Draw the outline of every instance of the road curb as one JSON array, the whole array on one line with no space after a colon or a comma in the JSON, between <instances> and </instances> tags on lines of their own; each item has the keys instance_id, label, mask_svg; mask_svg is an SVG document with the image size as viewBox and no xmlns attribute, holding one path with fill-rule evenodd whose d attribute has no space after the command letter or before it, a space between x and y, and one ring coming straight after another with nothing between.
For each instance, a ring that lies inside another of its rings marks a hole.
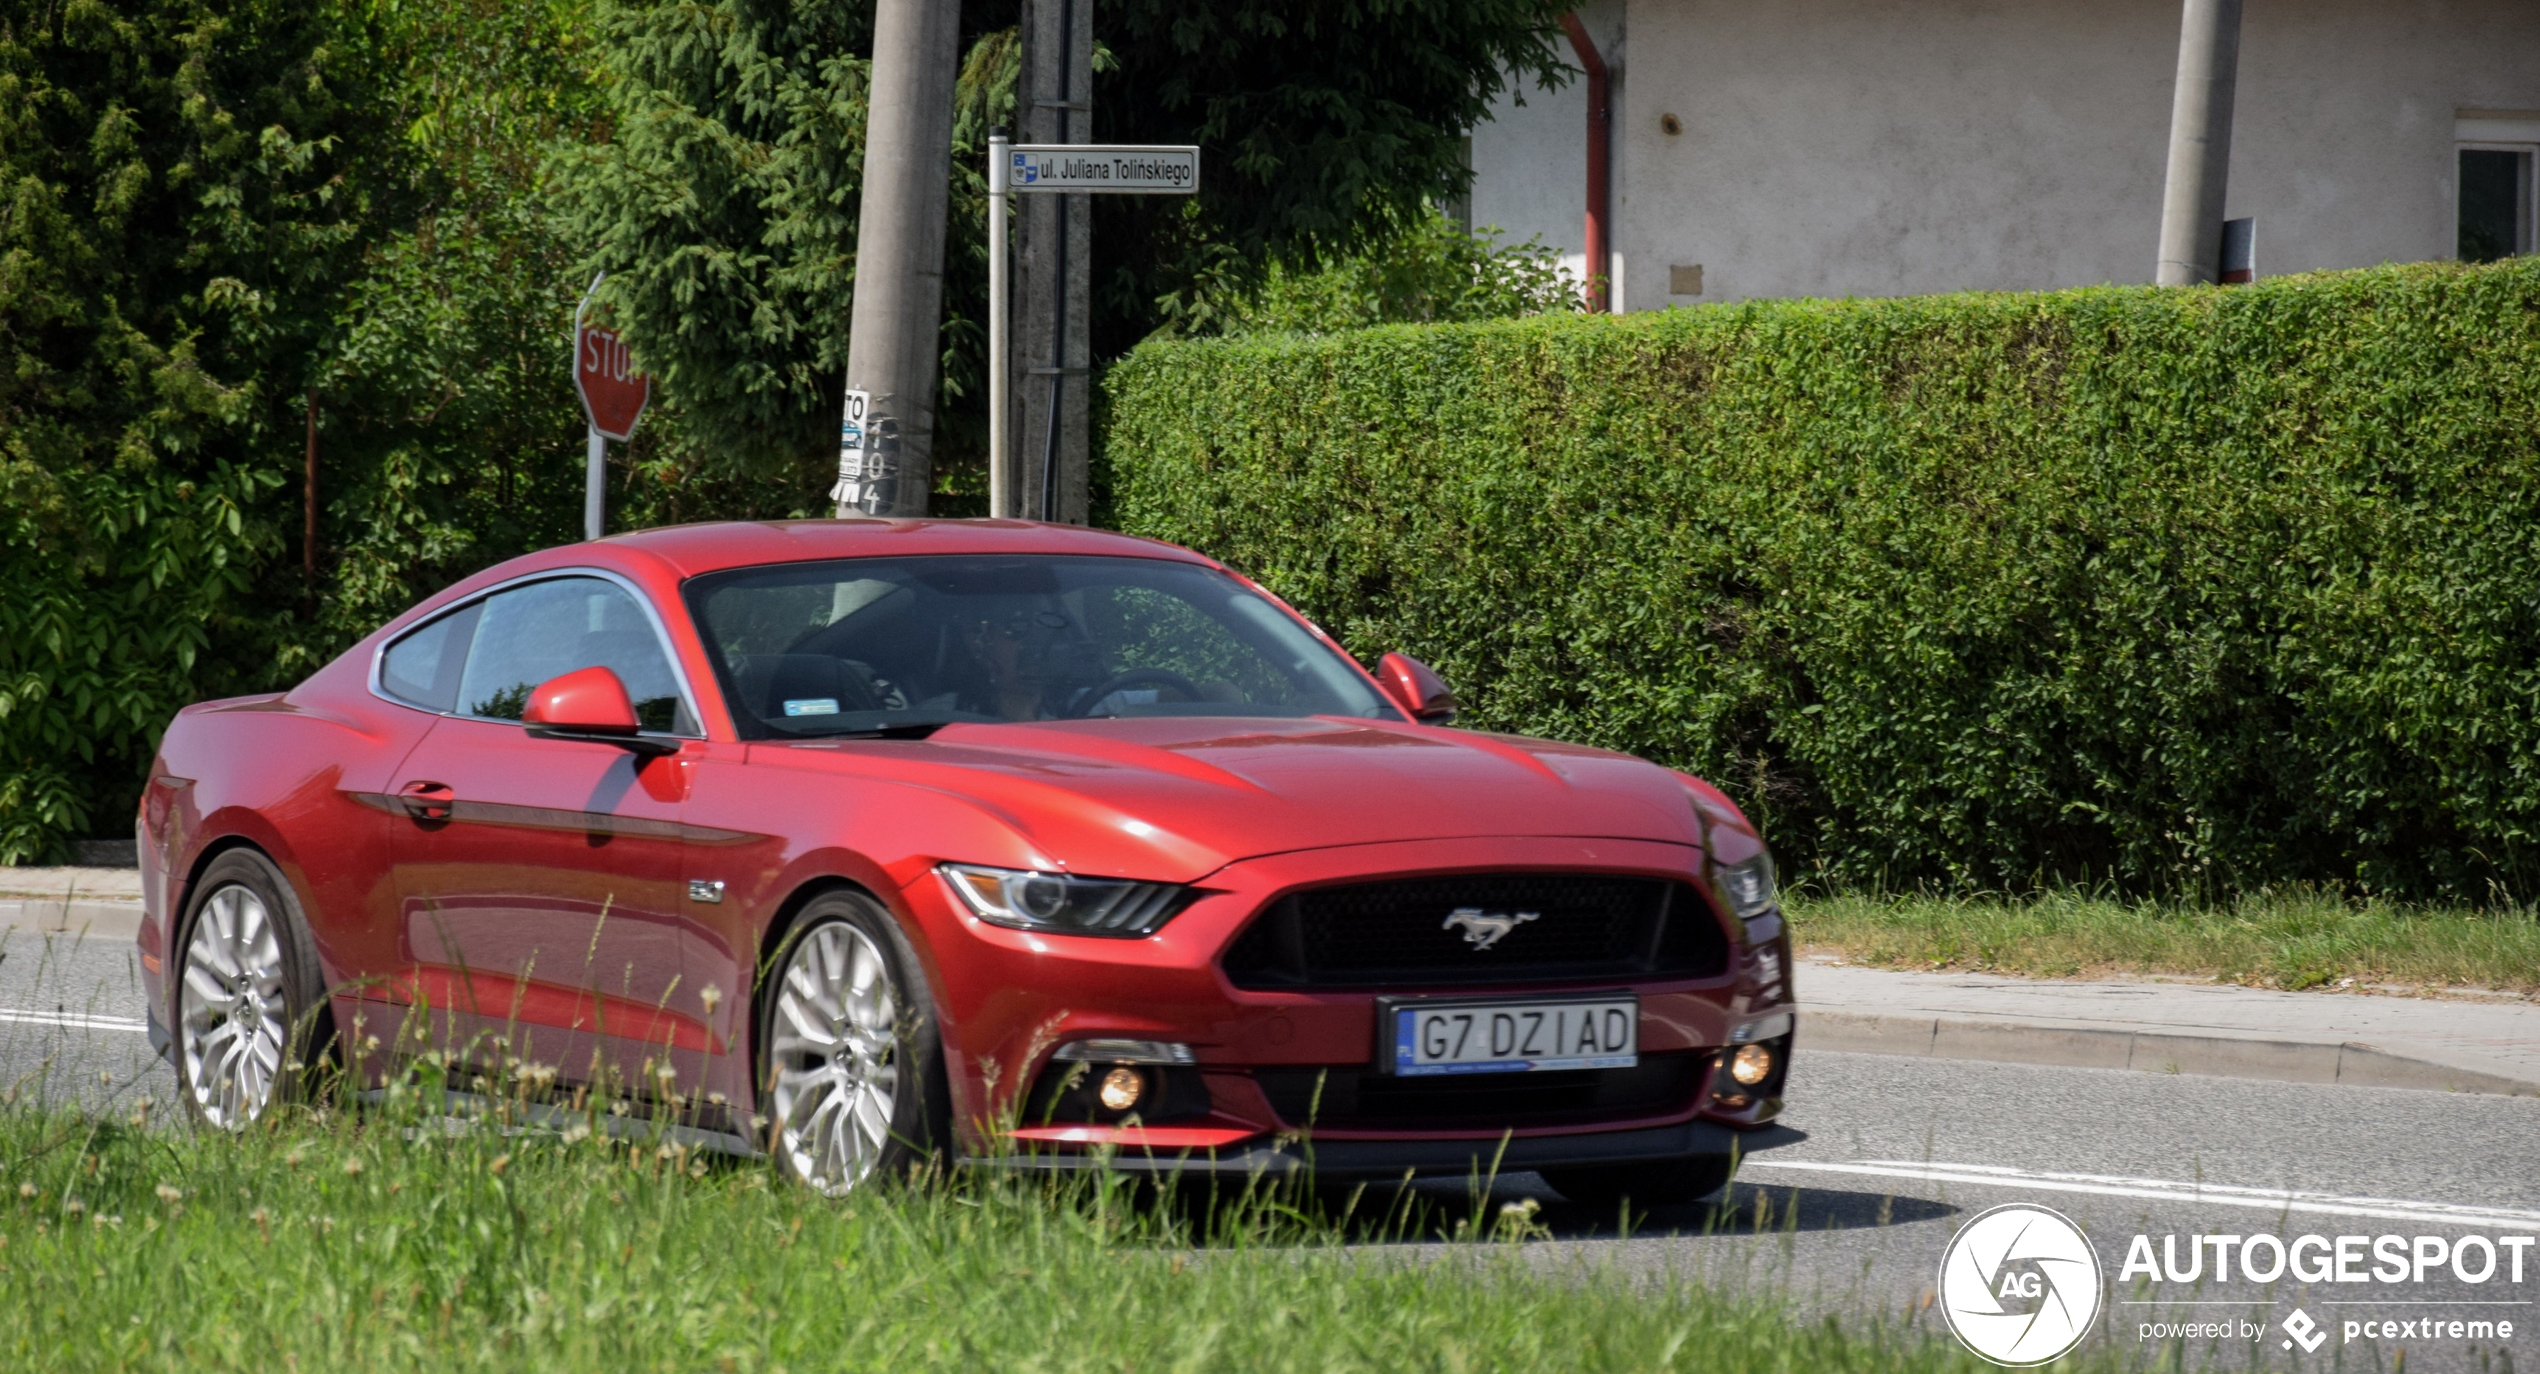
<instances>
[{"instance_id":1,"label":"road curb","mask_svg":"<svg viewBox=\"0 0 2540 1374\"><path fill-rule=\"evenodd\" d=\"M2540 1097L2540 1083L2447 1065L2354 1042L2302 1041L2090 1028L1996 1020L1850 1013L1802 1008L1798 1044L1813 1049L2067 1067L2091 1067L2284 1081Z\"/></svg>"},{"instance_id":2,"label":"road curb","mask_svg":"<svg viewBox=\"0 0 2540 1374\"><path fill-rule=\"evenodd\" d=\"M128 943L137 938L144 910L138 902L118 902L32 898L28 899L0 899L0 929L19 939L34 936L68 934L99 942Z\"/></svg>"}]
</instances>

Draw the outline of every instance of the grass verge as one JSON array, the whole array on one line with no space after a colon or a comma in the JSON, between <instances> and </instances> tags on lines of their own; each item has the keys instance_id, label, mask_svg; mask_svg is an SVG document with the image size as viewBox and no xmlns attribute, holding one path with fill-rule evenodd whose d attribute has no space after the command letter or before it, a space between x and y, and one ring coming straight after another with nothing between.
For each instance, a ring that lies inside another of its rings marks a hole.
<instances>
[{"instance_id":1,"label":"grass verge","mask_svg":"<svg viewBox=\"0 0 2540 1374\"><path fill-rule=\"evenodd\" d=\"M1285 1370L1972 1370L1981 1368L1930 1327L1798 1323L1776 1304L1730 1300L1681 1281L1530 1264L1526 1217L1510 1217L1472 1244L1418 1256L1349 1248L1350 1233L1270 1195L1236 1197L1215 1208L1151 1203L1119 1176L1049 1180L986 1172L834 1202L779 1184L766 1168L577 1133L505 1133L498 1119L459 1123L391 1105L357 1114L300 1112L232 1139L59 1110L0 1109L0 1368L16 1370Z\"/></svg>"},{"instance_id":2,"label":"grass verge","mask_svg":"<svg viewBox=\"0 0 2540 1374\"><path fill-rule=\"evenodd\" d=\"M2047 978L2124 972L2192 975L2251 985L2298 989L2345 981L2429 988L2476 987L2540 993L2540 911L2525 907L2483 911L2409 906L2308 889L2258 892L2222 905L2133 903L2084 892L2059 890L2027 898L1793 894L1787 904L1798 941L1857 962L1885 967L1974 969Z\"/></svg>"}]
</instances>

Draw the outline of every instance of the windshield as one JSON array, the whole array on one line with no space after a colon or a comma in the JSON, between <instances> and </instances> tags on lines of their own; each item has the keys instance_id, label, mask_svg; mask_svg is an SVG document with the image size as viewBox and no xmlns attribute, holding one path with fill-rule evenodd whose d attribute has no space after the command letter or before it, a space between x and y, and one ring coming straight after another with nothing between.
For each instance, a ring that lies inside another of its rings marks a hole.
<instances>
[{"instance_id":1,"label":"windshield","mask_svg":"<svg viewBox=\"0 0 2540 1374\"><path fill-rule=\"evenodd\" d=\"M790 564L737 570L693 579L684 591L744 738L910 732L945 723L1154 716L1399 718L1348 660L1269 601L1215 569L1164 560L1096 557L929 556Z\"/></svg>"}]
</instances>

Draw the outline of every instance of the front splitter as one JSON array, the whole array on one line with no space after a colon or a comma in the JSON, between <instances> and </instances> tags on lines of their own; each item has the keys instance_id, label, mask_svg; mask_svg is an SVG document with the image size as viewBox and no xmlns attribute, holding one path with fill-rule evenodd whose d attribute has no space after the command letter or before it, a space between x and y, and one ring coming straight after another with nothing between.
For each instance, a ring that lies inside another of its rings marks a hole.
<instances>
[{"instance_id":1,"label":"front splitter","mask_svg":"<svg viewBox=\"0 0 2540 1374\"><path fill-rule=\"evenodd\" d=\"M968 1166L1059 1172L1093 1169L1148 1173L1246 1175L1309 1173L1327 1178L1398 1177L1405 1175L1491 1176L1548 1168L1640 1163L1709 1155L1737 1156L1804 1142L1805 1132L1779 1124L1745 1130L1696 1119L1673 1125L1605 1133L1559 1136L1432 1140L1263 1140L1240 1149L1178 1150L1120 1148L1094 1153L1036 1152L964 1159Z\"/></svg>"}]
</instances>

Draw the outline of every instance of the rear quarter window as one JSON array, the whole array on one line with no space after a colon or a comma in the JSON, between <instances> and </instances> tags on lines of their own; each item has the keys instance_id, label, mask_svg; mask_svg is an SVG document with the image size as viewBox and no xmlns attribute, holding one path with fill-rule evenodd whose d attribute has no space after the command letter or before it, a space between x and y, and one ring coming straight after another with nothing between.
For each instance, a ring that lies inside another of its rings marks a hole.
<instances>
[{"instance_id":1,"label":"rear quarter window","mask_svg":"<svg viewBox=\"0 0 2540 1374\"><path fill-rule=\"evenodd\" d=\"M437 619L395 641L383 654L380 677L381 688L396 700L430 711L446 713L455 709L468 651L483 604L479 602Z\"/></svg>"}]
</instances>

